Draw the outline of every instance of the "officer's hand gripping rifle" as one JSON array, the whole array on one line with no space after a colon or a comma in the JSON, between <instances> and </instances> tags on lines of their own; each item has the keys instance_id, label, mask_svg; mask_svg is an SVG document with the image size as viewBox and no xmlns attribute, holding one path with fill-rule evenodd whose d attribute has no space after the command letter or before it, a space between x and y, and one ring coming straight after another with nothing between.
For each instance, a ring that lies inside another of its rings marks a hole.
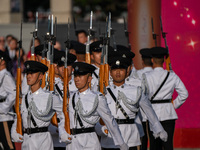
<instances>
[{"instance_id":1,"label":"officer's hand gripping rifle","mask_svg":"<svg viewBox=\"0 0 200 150\"><path fill-rule=\"evenodd\" d=\"M87 42L86 47L86 52L85 56L86 54L85 58L85 62L89 64L91 64L90 51L90 39L92 32L92 19L93 13L91 10L90 21L90 28L88 30Z\"/></svg>"},{"instance_id":2,"label":"officer's hand gripping rifle","mask_svg":"<svg viewBox=\"0 0 200 150\"><path fill-rule=\"evenodd\" d=\"M38 12L36 12L36 17L35 30L30 34L33 34L33 37L31 49L31 60L35 60L35 38L37 38L38 24Z\"/></svg>"},{"instance_id":3,"label":"officer's hand gripping rifle","mask_svg":"<svg viewBox=\"0 0 200 150\"><path fill-rule=\"evenodd\" d=\"M165 59L166 63L166 68L169 72L169 69L171 72L172 68L171 63L169 52L169 51L167 43L166 36L167 33L163 31L162 20L161 15L160 17L160 22L161 28L162 36L165 42L165 46L168 51L168 55L166 57L166 61Z\"/></svg>"},{"instance_id":4,"label":"officer's hand gripping rifle","mask_svg":"<svg viewBox=\"0 0 200 150\"><path fill-rule=\"evenodd\" d=\"M17 117L17 128L16 126L17 133L21 134L22 136L22 121L20 112L21 96L21 70L20 55L20 51L22 47L22 20L21 23L20 37L20 41L18 42L19 44L19 50L18 61L17 74L16 89L16 98L15 109Z\"/></svg>"},{"instance_id":5,"label":"officer's hand gripping rifle","mask_svg":"<svg viewBox=\"0 0 200 150\"><path fill-rule=\"evenodd\" d=\"M68 74L67 61L67 57L68 51L70 47L69 34L70 25L69 24L69 18L68 20L68 26L67 37L67 41L65 42L66 46L65 55L64 73L64 78L63 93L63 111L65 118L65 129L68 134L71 134L70 130L70 126L69 111L69 107L68 109L69 105L68 106L69 102L69 90L68 81L69 83L68 78Z\"/></svg>"}]
</instances>

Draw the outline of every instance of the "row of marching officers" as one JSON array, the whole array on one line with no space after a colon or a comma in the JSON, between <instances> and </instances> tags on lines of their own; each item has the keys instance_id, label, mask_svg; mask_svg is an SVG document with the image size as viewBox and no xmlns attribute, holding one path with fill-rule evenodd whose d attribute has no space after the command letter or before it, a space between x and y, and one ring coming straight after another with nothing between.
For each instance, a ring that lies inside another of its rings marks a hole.
<instances>
[{"instance_id":1,"label":"row of marching officers","mask_svg":"<svg viewBox=\"0 0 200 150\"><path fill-rule=\"evenodd\" d=\"M20 108L22 119L23 135L17 133L16 128L17 120L12 110L15 101L16 91L15 83L8 71L6 69L7 56L0 50L0 130L1 134L0 139L0 149L8 150L15 149L14 142L22 142L21 149L26 150L51 150L55 149L80 150L110 150L114 149L127 150L147 149L147 141L145 137L149 134L150 150L173 150L173 137L175 125L175 120L178 118L175 109L179 108L185 101L188 97L188 93L183 83L177 75L172 71L163 70L164 57L169 53L167 49L160 47L147 48L140 51L144 68L140 70L134 69L132 59L135 55L129 48L118 44L115 51L112 47L109 47L108 62L110 68L109 75L109 85L104 88L104 94L99 92L99 77L101 63L102 45L101 41L96 41L90 45L91 55L94 64L90 64L83 62L78 62L76 55L69 53L67 59L69 94L69 103L68 108L71 134L67 133L64 127L65 119L63 112L63 84L65 56L65 52L54 50L54 59L55 79L54 92L50 92L47 88L41 88L41 80L49 68L40 62L42 51L44 46L41 45L35 48L36 61L25 61L25 70L26 76L22 83L22 92L23 96ZM56 113L57 114L58 128L50 124L52 116ZM172 100L174 89L178 92L178 96Z\"/></svg>"}]
</instances>

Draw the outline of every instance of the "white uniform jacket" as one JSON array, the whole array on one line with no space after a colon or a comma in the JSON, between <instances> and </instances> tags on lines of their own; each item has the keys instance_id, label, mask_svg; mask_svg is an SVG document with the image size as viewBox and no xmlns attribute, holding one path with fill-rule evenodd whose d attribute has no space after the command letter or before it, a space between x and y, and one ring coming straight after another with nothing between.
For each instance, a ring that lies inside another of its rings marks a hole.
<instances>
[{"instance_id":1,"label":"white uniform jacket","mask_svg":"<svg viewBox=\"0 0 200 150\"><path fill-rule=\"evenodd\" d=\"M147 115L148 119L150 120L150 124L153 132L156 134L164 130L160 123L159 122L155 112L154 112L150 103L142 92L141 87L138 87L124 84L118 87L113 84L112 85L107 87L108 88L106 89L110 88L113 93L122 107L125 111L129 117L129 119L135 119L135 118L137 114L136 114L140 107L144 110ZM140 141L140 137L138 129L135 123L131 124L119 124L119 126L122 136L123 137L126 144L130 147L136 146L141 144ZM108 91L108 90L107 91L106 97L107 99L108 105L114 118L119 119L127 119L124 115L121 110L116 108L116 104L115 102ZM101 140L102 147L107 148L118 148L113 144L113 140L111 137L110 132L107 137L102 135ZM124 102L123 98L124 99L128 102Z\"/></svg>"},{"instance_id":2,"label":"white uniform jacket","mask_svg":"<svg viewBox=\"0 0 200 150\"><path fill-rule=\"evenodd\" d=\"M176 119L178 118L175 109L179 108L183 103L184 103L188 96L188 92L185 87L183 83L177 75L172 71L171 71L168 78L165 83L161 89L158 93L153 100L159 100L172 99L172 96L175 88L176 92L177 90L178 95L173 101L173 103L172 103L152 104L153 109L154 109L160 121ZM168 71L163 69L162 67L156 67L153 72L148 72L144 74L144 83L146 92L149 99L151 99L151 98L157 90L165 78L167 74Z\"/></svg>"},{"instance_id":3,"label":"white uniform jacket","mask_svg":"<svg viewBox=\"0 0 200 150\"><path fill-rule=\"evenodd\" d=\"M74 103L75 103L75 107L77 110L76 112L78 113L82 121L85 128L94 127L95 125L98 121L100 117L102 118L113 138L115 145L121 145L125 142L124 141L121 135L118 127L116 122L111 114L110 110L109 109L105 98L101 93L92 91L89 89L85 90L87 91L81 92L81 93L77 91L72 93L70 93L69 114L70 118L70 128L73 129L80 129L81 127L77 118L75 114L75 111L72 104L72 99L74 94L75 94ZM73 135L71 144L68 144L66 148L67 148L67 150L97 150L101 150L101 146L100 145L99 140L95 132L91 132L89 133L85 133ZM83 117L83 115L89 114L87 113L90 113L90 115ZM81 110L81 107L78 106L83 106Z\"/></svg>"},{"instance_id":4,"label":"white uniform jacket","mask_svg":"<svg viewBox=\"0 0 200 150\"><path fill-rule=\"evenodd\" d=\"M53 141L53 146L56 147L66 147L66 144L64 142L60 143L59 137L58 128L50 123L49 127L48 129L52 137ZM55 84L53 85L56 85L57 85L61 93L63 94L63 81L59 78L55 77ZM55 87L57 86L54 86L54 87L55 91L54 89L56 95L59 96L60 99L63 103L63 98L58 91L59 90Z\"/></svg>"},{"instance_id":5,"label":"white uniform jacket","mask_svg":"<svg viewBox=\"0 0 200 150\"><path fill-rule=\"evenodd\" d=\"M96 65L92 64L95 68L96 66L96 68L93 74L92 75L91 88L93 91L98 91L99 87L99 75L100 67L99 69Z\"/></svg>"},{"instance_id":6,"label":"white uniform jacket","mask_svg":"<svg viewBox=\"0 0 200 150\"><path fill-rule=\"evenodd\" d=\"M62 103L59 99L59 97L51 93L47 91L45 91L41 88L38 89L38 90L33 93L30 90L27 95L27 99L29 104L29 109L31 110L31 113L36 123L38 128L44 127L48 127L51 119L46 121L39 119L34 115L33 114L33 110L30 106L32 100L35 104L37 108L38 113L40 114L45 112L47 108L50 104L48 104L48 100L50 95L50 93L53 99L50 111L56 111L57 115L57 117L61 120L58 124L59 131L60 135L64 133L65 133L64 124L64 116L62 112ZM22 144L22 150L39 150L44 149L53 150L53 144L51 136L49 132L44 132L40 133L35 133L28 135L26 132L24 135L24 140ZM22 99L21 111L23 128L27 128L29 127L28 122L28 111L25 104L25 94ZM12 127L12 131L16 130L16 126L17 120L16 118L15 121ZM31 120L30 128L35 128ZM49 116L49 115L50 114L46 115Z\"/></svg>"},{"instance_id":7,"label":"white uniform jacket","mask_svg":"<svg viewBox=\"0 0 200 150\"><path fill-rule=\"evenodd\" d=\"M5 69L4 69L0 71L0 100L3 102L0 102L0 122L13 120L14 118L14 116L8 113L13 113L13 109L12 108L15 102L16 94L16 87L15 82L13 78L9 72Z\"/></svg>"}]
</instances>

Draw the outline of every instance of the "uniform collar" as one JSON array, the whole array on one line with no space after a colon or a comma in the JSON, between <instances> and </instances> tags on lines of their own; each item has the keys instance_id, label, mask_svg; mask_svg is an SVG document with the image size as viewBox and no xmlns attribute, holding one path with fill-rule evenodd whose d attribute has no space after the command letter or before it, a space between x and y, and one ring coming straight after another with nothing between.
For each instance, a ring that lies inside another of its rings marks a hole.
<instances>
[{"instance_id":1,"label":"uniform collar","mask_svg":"<svg viewBox=\"0 0 200 150\"><path fill-rule=\"evenodd\" d=\"M0 75L4 74L7 70L6 68L0 71Z\"/></svg>"},{"instance_id":2,"label":"uniform collar","mask_svg":"<svg viewBox=\"0 0 200 150\"><path fill-rule=\"evenodd\" d=\"M86 95L89 91L90 93L90 88L89 88L83 92L80 93L78 90L78 95Z\"/></svg>"},{"instance_id":3,"label":"uniform collar","mask_svg":"<svg viewBox=\"0 0 200 150\"><path fill-rule=\"evenodd\" d=\"M62 82L62 81L59 77L55 77L55 84L56 84L60 82Z\"/></svg>"},{"instance_id":4,"label":"uniform collar","mask_svg":"<svg viewBox=\"0 0 200 150\"><path fill-rule=\"evenodd\" d=\"M120 86L117 86L113 84L112 85L115 90L117 87L117 89L121 89L122 87L122 89L126 86L125 82L124 84Z\"/></svg>"},{"instance_id":5,"label":"uniform collar","mask_svg":"<svg viewBox=\"0 0 200 150\"><path fill-rule=\"evenodd\" d=\"M153 70L153 68L151 67L144 67L144 70L147 71Z\"/></svg>"},{"instance_id":6,"label":"uniform collar","mask_svg":"<svg viewBox=\"0 0 200 150\"><path fill-rule=\"evenodd\" d=\"M165 70L161 67L157 67L153 69L156 71L160 71Z\"/></svg>"},{"instance_id":7,"label":"uniform collar","mask_svg":"<svg viewBox=\"0 0 200 150\"><path fill-rule=\"evenodd\" d=\"M39 89L33 93L32 93L30 89L29 95L34 95L32 96L37 95L40 93L42 92L40 91L43 91L41 87Z\"/></svg>"}]
</instances>

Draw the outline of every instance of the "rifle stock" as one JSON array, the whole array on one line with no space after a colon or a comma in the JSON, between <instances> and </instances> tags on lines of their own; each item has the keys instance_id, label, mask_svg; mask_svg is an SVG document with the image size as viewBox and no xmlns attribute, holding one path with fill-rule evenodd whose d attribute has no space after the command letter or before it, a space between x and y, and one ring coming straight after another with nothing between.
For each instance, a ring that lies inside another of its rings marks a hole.
<instances>
[{"instance_id":1,"label":"rifle stock","mask_svg":"<svg viewBox=\"0 0 200 150\"><path fill-rule=\"evenodd\" d=\"M100 77L99 82L99 90L103 95L104 93L104 64L101 64L100 66L99 79Z\"/></svg>"},{"instance_id":2,"label":"rifle stock","mask_svg":"<svg viewBox=\"0 0 200 150\"><path fill-rule=\"evenodd\" d=\"M65 129L68 134L71 134L70 129L70 124L69 113L68 106L69 102L68 91L68 68L64 68L64 82L63 93L64 91L63 96L63 111L65 118Z\"/></svg>"},{"instance_id":3,"label":"rifle stock","mask_svg":"<svg viewBox=\"0 0 200 150\"><path fill-rule=\"evenodd\" d=\"M44 88L45 86L45 82L46 78L45 73L42 80L42 82L41 87ZM45 65L47 65L46 59L42 59L41 62L42 63Z\"/></svg>"},{"instance_id":4,"label":"rifle stock","mask_svg":"<svg viewBox=\"0 0 200 150\"><path fill-rule=\"evenodd\" d=\"M21 19L21 24L20 37L20 41L18 42L19 44L19 52L17 71L16 89L16 100L15 109L17 117L17 125L16 129L17 133L21 134L22 136L22 120L20 112L21 98L21 66L20 57L20 53L22 46L22 21Z\"/></svg>"},{"instance_id":5,"label":"rifle stock","mask_svg":"<svg viewBox=\"0 0 200 150\"><path fill-rule=\"evenodd\" d=\"M86 53L85 56L85 62L89 64L91 64L91 62L90 53Z\"/></svg>"},{"instance_id":6,"label":"rifle stock","mask_svg":"<svg viewBox=\"0 0 200 150\"><path fill-rule=\"evenodd\" d=\"M21 88L21 68L18 67L17 70L17 74L16 89L16 100L15 109L17 117L17 128L16 126L17 133L21 134L22 136L22 120L20 112L21 96L20 98Z\"/></svg>"}]
</instances>

